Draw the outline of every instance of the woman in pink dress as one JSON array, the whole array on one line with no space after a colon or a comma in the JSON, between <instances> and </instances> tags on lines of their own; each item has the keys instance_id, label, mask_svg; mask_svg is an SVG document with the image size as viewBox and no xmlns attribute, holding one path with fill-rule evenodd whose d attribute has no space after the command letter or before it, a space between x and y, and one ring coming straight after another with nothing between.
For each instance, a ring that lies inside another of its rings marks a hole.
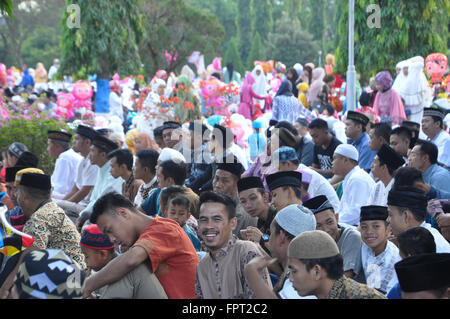
<instances>
[{"instance_id":1,"label":"woman in pink dress","mask_svg":"<svg viewBox=\"0 0 450 319\"><path fill-rule=\"evenodd\" d=\"M245 78L244 82L242 86L241 99L239 110L239 113L248 119L252 120L252 115L256 113L256 109L253 104L253 98L259 99L264 101L266 97L258 96L253 90L252 85L256 82L252 74L253 73L248 73Z\"/></svg>"},{"instance_id":2,"label":"woman in pink dress","mask_svg":"<svg viewBox=\"0 0 450 319\"><path fill-rule=\"evenodd\" d=\"M392 88L393 81L391 76L388 71L382 71L376 75L375 79L378 92L375 97L373 111L381 118L380 122L390 122L394 125L401 125L406 116L403 103L399 94L399 93Z\"/></svg>"}]
</instances>

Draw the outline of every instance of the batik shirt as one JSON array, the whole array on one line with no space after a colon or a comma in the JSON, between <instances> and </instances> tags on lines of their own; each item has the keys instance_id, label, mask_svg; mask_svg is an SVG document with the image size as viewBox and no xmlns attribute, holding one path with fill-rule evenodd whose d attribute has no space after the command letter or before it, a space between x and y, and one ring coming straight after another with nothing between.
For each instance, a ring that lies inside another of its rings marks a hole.
<instances>
[{"instance_id":1,"label":"batik shirt","mask_svg":"<svg viewBox=\"0 0 450 319\"><path fill-rule=\"evenodd\" d=\"M382 291L386 293L390 291L393 286L398 282L394 266L397 262L401 260L397 246L388 240L385 250L376 257L373 250L364 243L362 244L361 253L362 262L367 284L368 286Z\"/></svg>"},{"instance_id":2,"label":"batik shirt","mask_svg":"<svg viewBox=\"0 0 450 319\"><path fill-rule=\"evenodd\" d=\"M196 297L199 299L254 299L255 295L245 275L244 269L247 263L254 258L261 255L255 243L248 241L239 240L236 236L232 236L232 238L218 251L214 257L210 253L201 260L197 267L196 283L195 285ZM266 282L268 275L267 271L263 277Z\"/></svg>"},{"instance_id":3,"label":"batik shirt","mask_svg":"<svg viewBox=\"0 0 450 319\"><path fill-rule=\"evenodd\" d=\"M328 299L386 299L386 297L375 289L371 288L364 284L361 284L351 279L350 279L343 276L335 282L333 286L328 295Z\"/></svg>"}]
</instances>

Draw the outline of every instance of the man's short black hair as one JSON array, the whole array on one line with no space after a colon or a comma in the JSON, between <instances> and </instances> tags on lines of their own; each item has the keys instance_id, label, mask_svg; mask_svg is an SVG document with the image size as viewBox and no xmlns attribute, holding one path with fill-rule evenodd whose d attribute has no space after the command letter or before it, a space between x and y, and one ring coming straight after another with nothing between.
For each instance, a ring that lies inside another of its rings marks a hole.
<instances>
[{"instance_id":1,"label":"man's short black hair","mask_svg":"<svg viewBox=\"0 0 450 319\"><path fill-rule=\"evenodd\" d=\"M229 196L225 194L218 192L207 191L200 194L200 207L205 203L220 203L224 205L228 214L228 219L230 220L235 217L236 217L236 204L233 199Z\"/></svg>"},{"instance_id":2,"label":"man's short black hair","mask_svg":"<svg viewBox=\"0 0 450 319\"><path fill-rule=\"evenodd\" d=\"M161 137L162 139L163 135L164 126L158 126L160 127L156 127L153 131L154 137Z\"/></svg>"},{"instance_id":3,"label":"man's short black hair","mask_svg":"<svg viewBox=\"0 0 450 319\"><path fill-rule=\"evenodd\" d=\"M159 155L158 151L157 151L153 149L146 149L139 151L136 155L139 160L141 165L148 168L152 174L156 174L156 168L157 162Z\"/></svg>"},{"instance_id":4,"label":"man's short black hair","mask_svg":"<svg viewBox=\"0 0 450 319\"><path fill-rule=\"evenodd\" d=\"M386 167L390 176L394 176L396 170L395 170L391 167L389 166L387 162L383 161L383 159L379 157L380 166L385 165L386 165Z\"/></svg>"},{"instance_id":5,"label":"man's short black hair","mask_svg":"<svg viewBox=\"0 0 450 319\"><path fill-rule=\"evenodd\" d=\"M438 150L437 146L433 143L428 141L418 139L416 143L416 147L418 144L420 147L420 151L422 155L428 155L429 161L432 165L437 164L438 160Z\"/></svg>"},{"instance_id":6,"label":"man's short black hair","mask_svg":"<svg viewBox=\"0 0 450 319\"><path fill-rule=\"evenodd\" d=\"M436 253L436 244L433 236L430 231L422 227L414 227L406 230L397 236L397 240L399 244L399 249L407 256L413 256L426 253Z\"/></svg>"},{"instance_id":7,"label":"man's short black hair","mask_svg":"<svg viewBox=\"0 0 450 319\"><path fill-rule=\"evenodd\" d=\"M275 128L284 128L288 130L290 132L295 136L298 136L299 134L296 128L290 123L286 121L280 121L282 122L278 122L275 126Z\"/></svg>"},{"instance_id":8,"label":"man's short black hair","mask_svg":"<svg viewBox=\"0 0 450 319\"><path fill-rule=\"evenodd\" d=\"M116 158L116 161L119 166L125 164L128 170L132 172L133 166L133 155L130 150L126 149L118 149L113 151L108 154L108 159Z\"/></svg>"},{"instance_id":9,"label":"man's short black hair","mask_svg":"<svg viewBox=\"0 0 450 319\"><path fill-rule=\"evenodd\" d=\"M187 190L183 187L179 185L171 185L161 190L160 195L160 200L161 204L165 207L167 207L168 201L172 198L179 195L185 195Z\"/></svg>"},{"instance_id":10,"label":"man's short black hair","mask_svg":"<svg viewBox=\"0 0 450 319\"><path fill-rule=\"evenodd\" d=\"M413 186L415 182L424 182L422 172L418 169L414 167L406 166L408 167L402 167L397 170L394 177L394 183L393 188L397 188L401 186Z\"/></svg>"},{"instance_id":11,"label":"man's short black hair","mask_svg":"<svg viewBox=\"0 0 450 319\"><path fill-rule=\"evenodd\" d=\"M329 129L328 124L325 120L321 119L314 119L309 125L309 129L317 129L324 130L328 131Z\"/></svg>"},{"instance_id":12,"label":"man's short black hair","mask_svg":"<svg viewBox=\"0 0 450 319\"><path fill-rule=\"evenodd\" d=\"M392 131L390 135L398 135L401 139L406 140L408 140L410 143L412 139L412 134L410 130L408 128L399 126L401 127L398 127L393 130Z\"/></svg>"},{"instance_id":13,"label":"man's short black hair","mask_svg":"<svg viewBox=\"0 0 450 319\"><path fill-rule=\"evenodd\" d=\"M93 224L97 224L98 216L105 214L109 214L113 215L116 214L115 209L120 208L125 208L136 213L136 209L133 203L128 199L122 195L114 192L112 192L105 195L98 199L94 205L92 213L90 217L90 222Z\"/></svg>"},{"instance_id":14,"label":"man's short black hair","mask_svg":"<svg viewBox=\"0 0 450 319\"><path fill-rule=\"evenodd\" d=\"M390 137L392 130L391 126L385 123L376 123L378 124L373 124L375 125L371 128L374 130L374 135L376 135L378 137L382 137L386 142L388 145L390 142Z\"/></svg>"},{"instance_id":15,"label":"man's short black hair","mask_svg":"<svg viewBox=\"0 0 450 319\"><path fill-rule=\"evenodd\" d=\"M341 254L332 257L316 259L306 259L300 260L305 266L305 267L308 272L316 265L318 265L325 270L329 279L336 280L340 278L344 275L343 258Z\"/></svg>"},{"instance_id":16,"label":"man's short black hair","mask_svg":"<svg viewBox=\"0 0 450 319\"><path fill-rule=\"evenodd\" d=\"M184 185L187 175L187 171L186 164L182 162L178 163L172 160L168 160L158 164L161 169L162 174L166 179L172 177L176 185L180 185L180 186Z\"/></svg>"},{"instance_id":17,"label":"man's short black hair","mask_svg":"<svg viewBox=\"0 0 450 319\"><path fill-rule=\"evenodd\" d=\"M283 191L287 191L288 188L291 188L293 191L296 197L301 200L302 199L301 188L299 187L288 185L290 186L282 186Z\"/></svg>"},{"instance_id":18,"label":"man's short black hair","mask_svg":"<svg viewBox=\"0 0 450 319\"><path fill-rule=\"evenodd\" d=\"M188 210L188 214L192 212L192 204L188 198L187 197L182 195L178 195L178 196L171 198L167 206L171 205L176 206L180 206L184 207Z\"/></svg>"}]
</instances>

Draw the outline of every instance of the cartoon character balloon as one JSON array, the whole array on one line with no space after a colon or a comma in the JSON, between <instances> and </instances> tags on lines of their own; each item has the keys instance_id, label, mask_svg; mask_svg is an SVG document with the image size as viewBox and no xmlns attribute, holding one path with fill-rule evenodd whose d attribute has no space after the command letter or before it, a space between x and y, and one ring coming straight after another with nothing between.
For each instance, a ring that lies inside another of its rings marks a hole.
<instances>
[{"instance_id":1,"label":"cartoon character balloon","mask_svg":"<svg viewBox=\"0 0 450 319\"><path fill-rule=\"evenodd\" d=\"M93 92L92 88L88 82L81 80L75 83L72 93L75 100L72 106L76 109L83 108L90 109L93 103L89 100L93 97Z\"/></svg>"},{"instance_id":2,"label":"cartoon character balloon","mask_svg":"<svg viewBox=\"0 0 450 319\"><path fill-rule=\"evenodd\" d=\"M57 94L57 107L55 111L55 113L66 118L66 119L70 119L74 117L73 104L75 100L72 94L68 93L61 92Z\"/></svg>"},{"instance_id":3,"label":"cartoon character balloon","mask_svg":"<svg viewBox=\"0 0 450 319\"><path fill-rule=\"evenodd\" d=\"M439 53L432 53L434 54L430 54L426 59L425 62L426 68L425 66L426 71L431 77L431 81L433 84L437 84L442 82L443 78L443 76L448 69L448 61L447 57L443 54Z\"/></svg>"}]
</instances>

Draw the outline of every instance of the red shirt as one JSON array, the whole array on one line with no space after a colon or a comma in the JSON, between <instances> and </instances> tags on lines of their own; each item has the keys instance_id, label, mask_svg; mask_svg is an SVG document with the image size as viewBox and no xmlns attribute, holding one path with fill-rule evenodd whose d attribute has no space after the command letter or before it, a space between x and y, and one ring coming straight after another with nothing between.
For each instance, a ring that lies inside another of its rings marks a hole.
<instances>
[{"instance_id":1,"label":"red shirt","mask_svg":"<svg viewBox=\"0 0 450 319\"><path fill-rule=\"evenodd\" d=\"M192 243L185 231L180 227L178 223L173 220L157 217L152 222L142 233L134 245L144 248L147 252L150 260L153 272L157 277L164 289L169 299L195 299L195 287L196 269L199 259Z\"/></svg>"}]
</instances>

